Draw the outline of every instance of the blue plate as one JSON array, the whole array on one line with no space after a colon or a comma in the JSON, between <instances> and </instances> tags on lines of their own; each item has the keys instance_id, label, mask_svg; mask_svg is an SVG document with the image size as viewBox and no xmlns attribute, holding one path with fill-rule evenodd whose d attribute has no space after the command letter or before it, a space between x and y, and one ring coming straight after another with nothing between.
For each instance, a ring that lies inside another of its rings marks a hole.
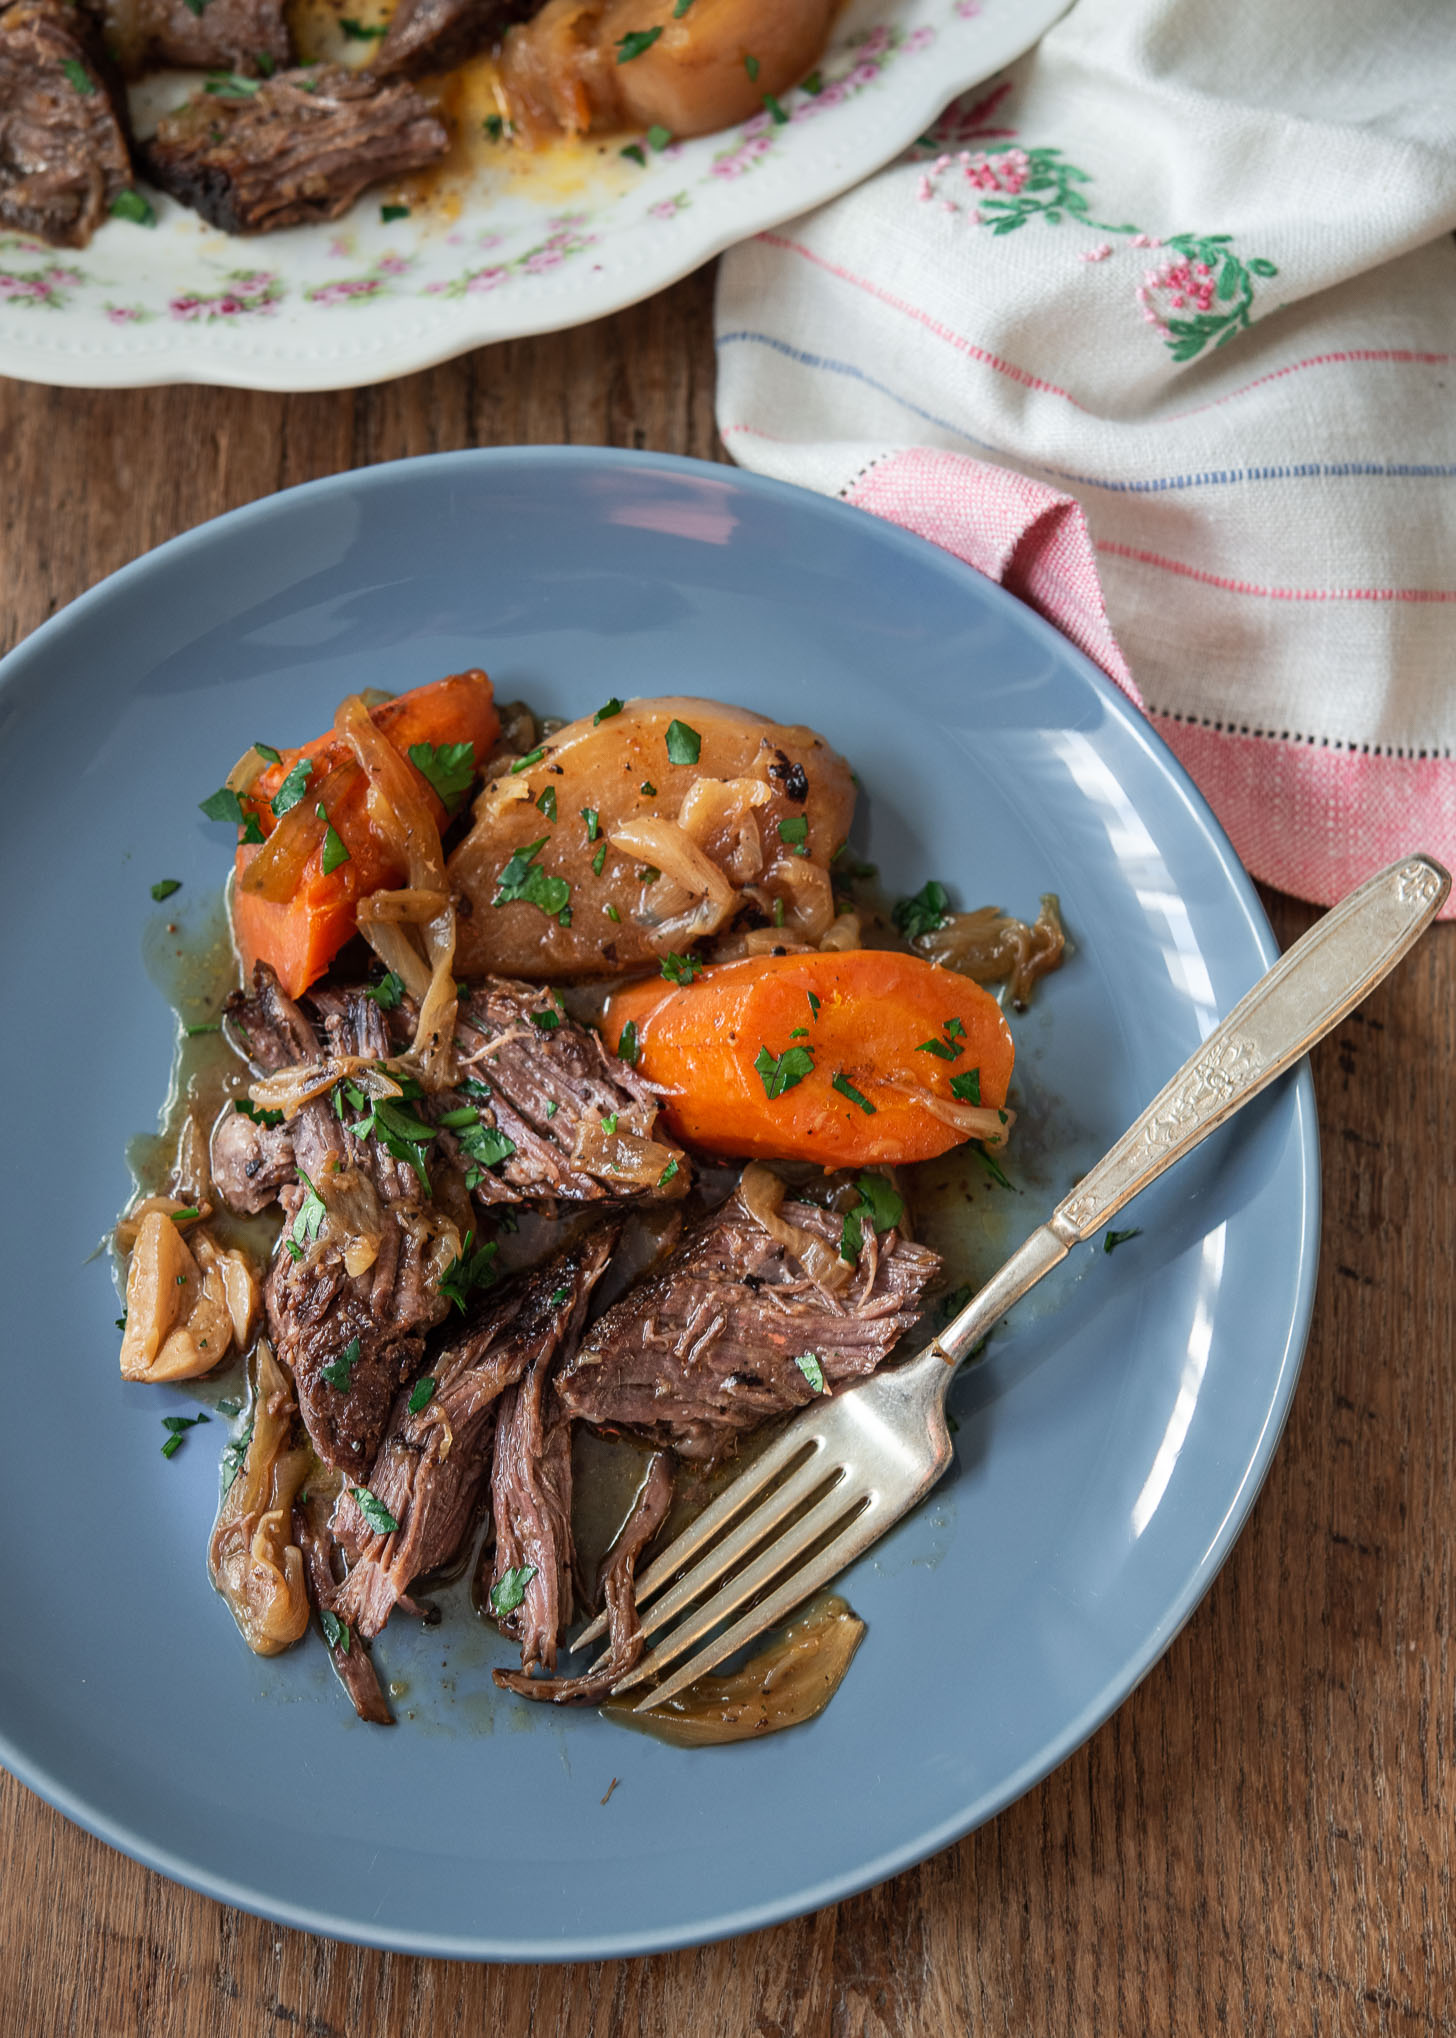
<instances>
[{"instance_id":1,"label":"blue plate","mask_svg":"<svg viewBox=\"0 0 1456 2038\"><path fill-rule=\"evenodd\" d=\"M700 692L815 725L858 766L865 794L856 838L898 893L938 875L962 897L1031 913L1040 890L1058 890L1077 950L1019 1026L1019 1193L984 1184L966 1208L985 1259L1011 1246L1133 1116L1277 953L1254 892L1207 807L1158 738L1090 663L1016 601L942 552L839 503L716 467L593 449L461 453L364 470L272 497L164 545L49 621L0 668L0 857L9 870L3 1036L10 1170L0 1251L8 1313L0 1439L0 1758L22 1780L103 1839L215 1897L313 1931L415 1953L529 1960L640 1954L763 1926L840 1898L914 1863L1004 1807L1089 1736L1165 1650L1223 1562L1264 1477L1289 1405L1311 1309L1318 1231L1317 1127L1307 1072L1271 1092L1134 1206L1143 1235L1110 1256L1089 1244L1001 1332L956 1390L959 1464L950 1481L847 1578L869 1634L837 1699L812 1725L756 1744L682 1753L586 1714L528 1706L492 1692L488 1669L509 1651L477 1622L392 1626L378 1646L386 1676L409 1687L392 1732L357 1724L316 1640L268 1663L249 1656L204 1571L223 1428L198 1429L164 1462L160 1416L197 1406L184 1391L120 1383L109 1267L86 1257L126 1197L125 1141L150 1125L166 1086L173 1026L141 956L167 917L198 926L222 877L226 846L196 807L251 740L300 741L352 690L409 686L479 662L505 697L571 716L615 693ZM170 875L185 888L159 909L148 886Z\"/></svg>"}]
</instances>

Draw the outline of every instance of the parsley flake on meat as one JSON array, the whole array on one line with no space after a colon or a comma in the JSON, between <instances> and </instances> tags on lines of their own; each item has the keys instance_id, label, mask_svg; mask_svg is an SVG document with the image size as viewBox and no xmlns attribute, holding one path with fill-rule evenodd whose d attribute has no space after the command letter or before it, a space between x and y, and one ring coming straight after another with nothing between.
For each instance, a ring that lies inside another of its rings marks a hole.
<instances>
[{"instance_id":1,"label":"parsley flake on meat","mask_svg":"<svg viewBox=\"0 0 1456 2038\"><path fill-rule=\"evenodd\" d=\"M811 1389L816 1395L825 1393L826 1388L825 1378L820 1360L812 1351L795 1356L795 1362Z\"/></svg>"},{"instance_id":2,"label":"parsley flake on meat","mask_svg":"<svg viewBox=\"0 0 1456 2038\"><path fill-rule=\"evenodd\" d=\"M416 1382L411 1392L408 1403L408 1409L411 1414L420 1414L426 1409L435 1393L436 1381L434 1375L425 1375Z\"/></svg>"},{"instance_id":3,"label":"parsley flake on meat","mask_svg":"<svg viewBox=\"0 0 1456 2038\"><path fill-rule=\"evenodd\" d=\"M373 1001L383 1010L393 1009L401 1003L405 990L403 980L391 969L384 976L377 985L365 986L363 995Z\"/></svg>"},{"instance_id":4,"label":"parsley flake on meat","mask_svg":"<svg viewBox=\"0 0 1456 2038\"><path fill-rule=\"evenodd\" d=\"M320 1369L321 1376L340 1393L348 1393L353 1372L361 1355L361 1344L357 1336L350 1340L338 1358Z\"/></svg>"},{"instance_id":5,"label":"parsley flake on meat","mask_svg":"<svg viewBox=\"0 0 1456 2038\"><path fill-rule=\"evenodd\" d=\"M536 1575L536 1567L531 1564L512 1568L505 1572L492 1588L489 1597L492 1610L498 1618L503 1618L516 1611L524 1601L526 1589Z\"/></svg>"},{"instance_id":6,"label":"parsley flake on meat","mask_svg":"<svg viewBox=\"0 0 1456 2038\"><path fill-rule=\"evenodd\" d=\"M799 1046L791 1047L775 1058L765 1046L760 1048L753 1065L762 1080L766 1096L772 1102L791 1088L796 1086L814 1071L813 1050Z\"/></svg>"},{"instance_id":7,"label":"parsley flake on meat","mask_svg":"<svg viewBox=\"0 0 1456 2038\"><path fill-rule=\"evenodd\" d=\"M234 1109L260 1127L276 1126L284 1122L284 1113L280 1110L267 1109L256 1106L250 1098L242 1097L234 1100Z\"/></svg>"},{"instance_id":8,"label":"parsley flake on meat","mask_svg":"<svg viewBox=\"0 0 1456 2038\"><path fill-rule=\"evenodd\" d=\"M399 1524L390 1512L367 1487L353 1487L353 1496L368 1526L377 1534L386 1535L398 1532Z\"/></svg>"},{"instance_id":9,"label":"parsley flake on meat","mask_svg":"<svg viewBox=\"0 0 1456 2038\"><path fill-rule=\"evenodd\" d=\"M348 1625L329 1609L325 1608L320 1611L320 1624L329 1646L347 1655L350 1648L351 1633Z\"/></svg>"},{"instance_id":10,"label":"parsley flake on meat","mask_svg":"<svg viewBox=\"0 0 1456 2038\"><path fill-rule=\"evenodd\" d=\"M473 1290L490 1287L497 1278L498 1271L494 1264L499 1252L498 1242L492 1240L473 1250L474 1231L466 1233L461 1251L449 1264L440 1279L440 1292L464 1314Z\"/></svg>"},{"instance_id":11,"label":"parsley flake on meat","mask_svg":"<svg viewBox=\"0 0 1456 2038\"><path fill-rule=\"evenodd\" d=\"M435 745L423 742L409 746L408 757L429 783L440 799L448 816L453 816L460 808L476 773L474 742L468 741Z\"/></svg>"},{"instance_id":12,"label":"parsley flake on meat","mask_svg":"<svg viewBox=\"0 0 1456 2038\"><path fill-rule=\"evenodd\" d=\"M851 1264L857 1264L863 1245L865 1220L869 1222L876 1232L884 1232L898 1225L904 1216L904 1200L883 1175L865 1172L856 1179L860 1200L844 1217L841 1234L840 1257Z\"/></svg>"},{"instance_id":13,"label":"parsley flake on meat","mask_svg":"<svg viewBox=\"0 0 1456 2038\"><path fill-rule=\"evenodd\" d=\"M291 1257L296 1261L301 1260L308 1245L316 1240L327 1214L326 1207L306 1172L300 1166L298 1172L307 1192L294 1220L290 1233L285 1242Z\"/></svg>"}]
</instances>

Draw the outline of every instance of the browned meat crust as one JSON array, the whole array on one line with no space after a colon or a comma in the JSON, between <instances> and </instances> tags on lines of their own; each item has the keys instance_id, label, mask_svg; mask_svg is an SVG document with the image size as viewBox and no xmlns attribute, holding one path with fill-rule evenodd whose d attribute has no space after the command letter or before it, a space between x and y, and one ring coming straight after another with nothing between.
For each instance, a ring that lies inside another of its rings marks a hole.
<instances>
[{"instance_id":1,"label":"browned meat crust","mask_svg":"<svg viewBox=\"0 0 1456 2038\"><path fill-rule=\"evenodd\" d=\"M449 135L429 104L407 84L323 66L282 72L238 96L203 93L163 119L142 152L149 173L158 184L226 233L245 234L339 218L369 185L427 165L446 153Z\"/></svg>"},{"instance_id":2,"label":"browned meat crust","mask_svg":"<svg viewBox=\"0 0 1456 2038\"><path fill-rule=\"evenodd\" d=\"M498 41L508 27L535 12L540 0L400 0L371 68L382 75L416 76L450 69Z\"/></svg>"},{"instance_id":3,"label":"browned meat crust","mask_svg":"<svg viewBox=\"0 0 1456 2038\"><path fill-rule=\"evenodd\" d=\"M326 1642L333 1664L360 1718L370 1723L388 1725L394 1722L367 1649L356 1631L336 1644ZM327 1531L316 1533L308 1508L295 1506L293 1513L293 1538L304 1557L309 1597L316 1611L330 1611L336 1584L332 1563L332 1553Z\"/></svg>"}]
</instances>

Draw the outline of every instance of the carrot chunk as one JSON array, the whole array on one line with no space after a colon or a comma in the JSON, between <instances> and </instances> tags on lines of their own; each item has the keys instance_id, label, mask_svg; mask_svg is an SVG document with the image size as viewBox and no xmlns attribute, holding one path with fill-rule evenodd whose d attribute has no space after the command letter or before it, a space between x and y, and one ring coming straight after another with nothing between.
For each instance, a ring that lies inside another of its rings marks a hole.
<instances>
[{"instance_id":1,"label":"carrot chunk","mask_svg":"<svg viewBox=\"0 0 1456 2038\"><path fill-rule=\"evenodd\" d=\"M996 1140L1015 1057L1010 1031L995 998L971 981L919 958L886 951L863 950L759 957L705 969L692 984L674 987L657 978L629 985L610 997L603 1024L607 1042L665 1091L664 1112L676 1136L722 1155L819 1161L827 1167L907 1163L933 1157L973 1136ZM964 1123L968 1106L986 1112L985 1130Z\"/></svg>"},{"instance_id":2,"label":"carrot chunk","mask_svg":"<svg viewBox=\"0 0 1456 2038\"><path fill-rule=\"evenodd\" d=\"M289 996L297 996L323 973L357 926L357 901L376 890L401 884L406 873L368 820L368 783L347 741L331 730L300 748L282 751L241 798L244 812L255 816L265 843L238 845L232 913L234 933L246 975L260 959L272 966ZM471 744L477 771L493 748L500 729L490 681L483 672L471 671L413 689L371 710L373 721L408 762L411 746ZM448 810L429 778L411 763L438 824L444 827ZM309 766L301 794L280 816L271 804L286 785L292 792L301 763Z\"/></svg>"}]
</instances>

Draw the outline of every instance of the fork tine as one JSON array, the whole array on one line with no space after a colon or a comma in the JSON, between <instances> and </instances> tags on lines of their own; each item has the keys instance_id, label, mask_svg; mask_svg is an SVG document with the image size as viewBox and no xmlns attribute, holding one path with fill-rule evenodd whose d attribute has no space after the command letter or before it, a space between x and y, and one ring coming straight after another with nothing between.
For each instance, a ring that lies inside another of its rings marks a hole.
<instances>
[{"instance_id":1,"label":"fork tine","mask_svg":"<svg viewBox=\"0 0 1456 2038\"><path fill-rule=\"evenodd\" d=\"M665 1586L672 1583L699 1549L748 1505L777 1474L811 1449L817 1457L825 1449L825 1440L794 1423L744 1469L676 1539L635 1584L635 1599L639 1610ZM606 1633L607 1615L600 1613L571 1645L572 1654Z\"/></svg>"},{"instance_id":2,"label":"fork tine","mask_svg":"<svg viewBox=\"0 0 1456 2038\"><path fill-rule=\"evenodd\" d=\"M828 1468L817 1451L795 1470L718 1543L714 1544L692 1569L652 1606L640 1623L642 1635L649 1636L703 1595L729 1569L769 1535L780 1522L830 1477L842 1480L842 1467ZM590 1668L588 1675L605 1665L611 1655L608 1649Z\"/></svg>"},{"instance_id":3,"label":"fork tine","mask_svg":"<svg viewBox=\"0 0 1456 2038\"><path fill-rule=\"evenodd\" d=\"M612 1687L615 1696L657 1673L715 1628L848 1515L862 1510L870 1496L848 1484L848 1468L839 1468L846 1474L815 1504L704 1604L684 1619L650 1656ZM702 1590L702 1583L690 1575L684 1582L690 1598Z\"/></svg>"},{"instance_id":4,"label":"fork tine","mask_svg":"<svg viewBox=\"0 0 1456 2038\"><path fill-rule=\"evenodd\" d=\"M633 1709L637 1714L651 1711L689 1687L727 1657L769 1629L830 1580L879 1537L887 1525L873 1495L868 1504L846 1526L836 1538L765 1598L689 1659ZM620 1692L649 1672L662 1653L658 1651L636 1673L614 1689Z\"/></svg>"}]
</instances>

